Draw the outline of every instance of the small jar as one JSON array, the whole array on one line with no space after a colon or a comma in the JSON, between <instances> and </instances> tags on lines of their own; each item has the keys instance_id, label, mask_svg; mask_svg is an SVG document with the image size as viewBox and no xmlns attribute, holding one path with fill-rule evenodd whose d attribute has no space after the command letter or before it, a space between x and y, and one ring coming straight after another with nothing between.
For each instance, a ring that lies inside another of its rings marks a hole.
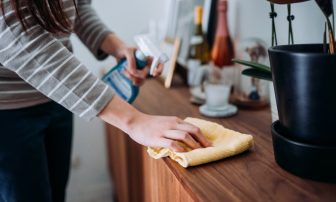
<instances>
[{"instance_id":1,"label":"small jar","mask_svg":"<svg viewBox=\"0 0 336 202\"><path fill-rule=\"evenodd\" d=\"M257 109L263 108L269 105L269 82L252 77L246 76L241 74L244 69L251 68L246 66L241 65L237 65L239 69L236 80L236 86L232 102L237 105L244 108ZM267 50L267 46L265 42L259 39L255 38L250 38L242 41L238 46L238 50L237 59L248 61L256 62L262 64L269 65L268 55Z\"/></svg>"}]
</instances>

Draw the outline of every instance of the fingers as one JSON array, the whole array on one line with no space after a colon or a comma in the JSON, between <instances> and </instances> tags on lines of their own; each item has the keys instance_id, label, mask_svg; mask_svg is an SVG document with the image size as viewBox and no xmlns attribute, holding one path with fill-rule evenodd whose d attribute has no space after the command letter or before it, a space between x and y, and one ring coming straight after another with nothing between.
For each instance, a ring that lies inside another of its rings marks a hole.
<instances>
[{"instance_id":1,"label":"fingers","mask_svg":"<svg viewBox=\"0 0 336 202\"><path fill-rule=\"evenodd\" d=\"M126 70L127 70L129 74L133 77L144 79L146 78L147 72L149 70L143 70L139 71L137 68L137 66L136 59L134 53L136 50L135 48L127 48L127 49L124 53L125 56L128 63Z\"/></svg>"},{"instance_id":2,"label":"fingers","mask_svg":"<svg viewBox=\"0 0 336 202\"><path fill-rule=\"evenodd\" d=\"M156 77L160 75L162 73L164 65L160 63L159 63L156 68L152 76ZM153 58L151 57L147 57L147 61L148 65L146 66L150 67L151 67L151 66L153 62Z\"/></svg>"},{"instance_id":3,"label":"fingers","mask_svg":"<svg viewBox=\"0 0 336 202\"><path fill-rule=\"evenodd\" d=\"M212 145L211 142L208 141L202 133L199 128L194 126L191 124L184 122L181 123L176 126L177 131L178 130L181 130L186 132L188 133L197 141L204 147L208 147Z\"/></svg>"},{"instance_id":4,"label":"fingers","mask_svg":"<svg viewBox=\"0 0 336 202\"><path fill-rule=\"evenodd\" d=\"M138 70L138 71L140 78L145 79L146 79L149 71L149 67L147 65L144 69L140 70Z\"/></svg>"},{"instance_id":5,"label":"fingers","mask_svg":"<svg viewBox=\"0 0 336 202\"><path fill-rule=\"evenodd\" d=\"M146 79L151 65L152 65L153 59L154 58L148 57L147 58L147 66L142 70L138 70L136 64L136 60L134 56L134 53L135 49L131 48L130 48L125 52L125 56L128 62L128 67L127 65L126 71L128 72L129 78L133 79L131 80L142 79ZM162 72L164 67L164 65L159 63L156 68L153 74L154 78L155 77L159 76ZM138 82L132 82L135 83L140 83Z\"/></svg>"},{"instance_id":6,"label":"fingers","mask_svg":"<svg viewBox=\"0 0 336 202\"><path fill-rule=\"evenodd\" d=\"M128 72L128 73L131 77L132 78L142 79L146 79L146 78L148 74L149 68L147 67L143 68L145 69L140 70L136 70L134 74L134 71L131 71L129 67L128 67L124 70Z\"/></svg>"},{"instance_id":7,"label":"fingers","mask_svg":"<svg viewBox=\"0 0 336 202\"><path fill-rule=\"evenodd\" d=\"M149 68L147 67L141 70L138 70L137 67L136 60L134 54L135 48L128 48L124 53L125 56L128 63L127 68L126 68L124 73L128 78L132 80L133 84L139 86L143 84L148 74Z\"/></svg>"},{"instance_id":8,"label":"fingers","mask_svg":"<svg viewBox=\"0 0 336 202\"><path fill-rule=\"evenodd\" d=\"M201 145L196 141L195 140L191 135L184 131L174 130L169 130L165 132L164 137L165 137L172 140L177 140L184 143L185 144L189 147L193 149L201 148Z\"/></svg>"},{"instance_id":9,"label":"fingers","mask_svg":"<svg viewBox=\"0 0 336 202\"><path fill-rule=\"evenodd\" d=\"M150 67L152 65L153 59L152 57L147 57L147 66Z\"/></svg>"},{"instance_id":10,"label":"fingers","mask_svg":"<svg viewBox=\"0 0 336 202\"><path fill-rule=\"evenodd\" d=\"M161 147L170 149L176 152L185 152L185 149L176 141L164 138L162 138L160 139Z\"/></svg>"},{"instance_id":11,"label":"fingers","mask_svg":"<svg viewBox=\"0 0 336 202\"><path fill-rule=\"evenodd\" d=\"M139 86L143 84L146 78L146 76L148 73L148 69L145 68L144 70L140 71L139 70L140 74L136 75L132 74L128 69L125 69L124 73L128 78L132 80L133 84Z\"/></svg>"},{"instance_id":12,"label":"fingers","mask_svg":"<svg viewBox=\"0 0 336 202\"><path fill-rule=\"evenodd\" d=\"M127 67L125 70L125 72L130 76L131 80L133 78L142 79L146 79L148 72L148 68L146 68L142 70L137 70L135 74L131 72Z\"/></svg>"},{"instance_id":13,"label":"fingers","mask_svg":"<svg viewBox=\"0 0 336 202\"><path fill-rule=\"evenodd\" d=\"M124 55L125 54L126 59L128 63L128 65L127 69L131 75L136 75L137 73L137 69L136 62L134 54L135 50L134 48L129 48L125 51Z\"/></svg>"},{"instance_id":14,"label":"fingers","mask_svg":"<svg viewBox=\"0 0 336 202\"><path fill-rule=\"evenodd\" d=\"M139 86L143 83L143 79L140 79L131 75L131 73L129 71L125 70L124 73L125 76L131 80L134 85Z\"/></svg>"},{"instance_id":15,"label":"fingers","mask_svg":"<svg viewBox=\"0 0 336 202\"><path fill-rule=\"evenodd\" d=\"M161 74L163 70L164 65L163 64L159 64L154 72L153 76L155 77L161 75Z\"/></svg>"}]
</instances>

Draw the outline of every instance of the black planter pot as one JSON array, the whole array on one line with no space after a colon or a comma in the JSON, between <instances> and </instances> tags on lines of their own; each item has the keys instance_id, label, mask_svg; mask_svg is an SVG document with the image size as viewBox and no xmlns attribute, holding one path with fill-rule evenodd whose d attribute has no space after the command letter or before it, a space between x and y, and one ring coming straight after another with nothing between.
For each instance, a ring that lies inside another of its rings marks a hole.
<instances>
[{"instance_id":1,"label":"black planter pot","mask_svg":"<svg viewBox=\"0 0 336 202\"><path fill-rule=\"evenodd\" d=\"M289 45L273 47L269 49L269 53L272 70L273 80L279 116L279 120L272 125L272 132L274 153L276 162L284 169L294 174L299 176L316 180L336 183L336 173L335 175L336 164L334 160L336 155L336 133L334 129L336 125L336 55L323 54L323 45L319 44L307 44L305 45Z\"/></svg>"},{"instance_id":2,"label":"black planter pot","mask_svg":"<svg viewBox=\"0 0 336 202\"><path fill-rule=\"evenodd\" d=\"M280 123L283 127L287 136L291 139L305 143L336 146L336 133L335 129L336 123L336 55L323 54L323 45L319 44L307 44L305 45L287 45L274 47L269 49L269 53L271 65Z\"/></svg>"}]
</instances>

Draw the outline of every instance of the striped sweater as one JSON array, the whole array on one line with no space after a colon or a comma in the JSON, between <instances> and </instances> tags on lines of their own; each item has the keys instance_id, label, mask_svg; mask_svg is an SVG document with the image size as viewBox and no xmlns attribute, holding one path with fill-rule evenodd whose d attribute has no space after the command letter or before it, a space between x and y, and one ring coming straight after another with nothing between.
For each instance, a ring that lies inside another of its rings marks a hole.
<instances>
[{"instance_id":1,"label":"striped sweater","mask_svg":"<svg viewBox=\"0 0 336 202\"><path fill-rule=\"evenodd\" d=\"M4 0L5 19L1 13L0 20L0 110L21 108L35 105L47 102L53 100L79 116L88 119L95 117L107 104L112 98L114 94L111 89L98 78L91 73L73 54L71 44L69 40L69 34L58 35L49 33L35 22L25 5L21 8L25 13L24 17L28 24L27 32L24 31L9 2ZM98 18L96 14L90 5L91 0L77 0L77 4L80 18L76 18L76 10L71 0L63 0L64 10L73 24L74 31L82 41L98 59L102 59L108 56L99 49L103 40L110 31Z\"/></svg>"}]
</instances>

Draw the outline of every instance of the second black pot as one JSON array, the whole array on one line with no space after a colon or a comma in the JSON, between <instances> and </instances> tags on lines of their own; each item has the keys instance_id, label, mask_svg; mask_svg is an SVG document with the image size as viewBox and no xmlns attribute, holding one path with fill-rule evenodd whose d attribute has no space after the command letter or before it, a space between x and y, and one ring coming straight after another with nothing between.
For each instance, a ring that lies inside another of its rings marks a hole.
<instances>
[{"instance_id":1,"label":"second black pot","mask_svg":"<svg viewBox=\"0 0 336 202\"><path fill-rule=\"evenodd\" d=\"M336 55L323 54L323 44L306 44L304 45L287 45L274 47L269 49L270 60L272 69L272 73L279 115L280 122L287 131L288 135L297 140L309 143L320 144L336 144L336 134L335 130L336 126Z\"/></svg>"}]
</instances>

